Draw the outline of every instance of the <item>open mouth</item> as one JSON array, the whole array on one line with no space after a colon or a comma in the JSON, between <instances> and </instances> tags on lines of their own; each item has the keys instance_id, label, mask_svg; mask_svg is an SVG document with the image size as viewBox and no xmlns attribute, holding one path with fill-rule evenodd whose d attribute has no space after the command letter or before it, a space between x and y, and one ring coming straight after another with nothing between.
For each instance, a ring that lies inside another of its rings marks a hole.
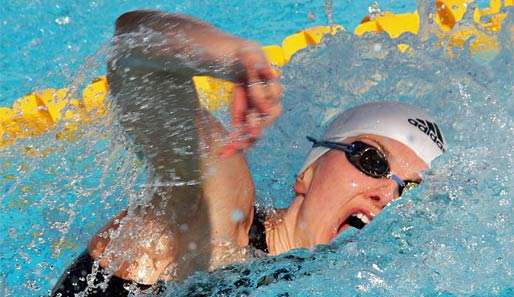
<instances>
[{"instance_id":1,"label":"open mouth","mask_svg":"<svg viewBox=\"0 0 514 297\"><path fill-rule=\"evenodd\" d=\"M358 212L360 213L352 214L345 222L345 224L347 224L358 229L361 229L365 227L370 221L366 215L362 213Z\"/></svg>"},{"instance_id":2,"label":"open mouth","mask_svg":"<svg viewBox=\"0 0 514 297\"><path fill-rule=\"evenodd\" d=\"M366 225L370 223L371 219L365 214L361 212L357 212L352 214L344 221L343 222L338 229L338 234L339 234L343 231L349 227L353 227L357 229L361 229L365 227Z\"/></svg>"}]
</instances>

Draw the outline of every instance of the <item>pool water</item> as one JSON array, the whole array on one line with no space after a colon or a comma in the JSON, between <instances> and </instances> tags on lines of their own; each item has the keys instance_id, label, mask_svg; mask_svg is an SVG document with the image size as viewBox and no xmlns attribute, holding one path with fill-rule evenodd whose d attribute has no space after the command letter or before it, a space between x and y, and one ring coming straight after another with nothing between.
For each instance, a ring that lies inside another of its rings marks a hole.
<instances>
[{"instance_id":1,"label":"pool water","mask_svg":"<svg viewBox=\"0 0 514 297\"><path fill-rule=\"evenodd\" d=\"M245 38L255 39L264 44L277 44L286 36L304 28L327 23L325 12L325 0L269 1L253 1L249 0L227 1L198 0L194 1L163 1L159 0L143 1L60 1L43 0L28 4L22 1L11 1L0 6L0 63L3 74L0 78L0 104L7 105L17 98L35 89L50 87L61 87L72 81L78 69L83 66L87 57L92 56L103 44L108 43L113 31L113 25L116 17L129 10L147 8L185 13L207 21L222 29ZM354 28L367 13L368 5L365 1L333 1L333 20L349 28ZM398 2L390 0L379 1L383 7L396 12L414 11L415 1ZM87 69L94 74L106 73L103 66L96 69Z\"/></svg>"},{"instance_id":2,"label":"pool water","mask_svg":"<svg viewBox=\"0 0 514 297\"><path fill-rule=\"evenodd\" d=\"M334 114L354 105L377 100L396 100L413 103L431 111L441 123L451 148L426 174L426 182L391 205L365 229L346 232L331 245L318 247L315 251L297 250L277 257L251 260L209 273L197 273L182 283L169 283L169 296L207 295L252 296L514 296L514 210L514 165L513 40L507 29L500 34L501 51L485 60L472 56L465 50L454 50L454 58L449 58L444 47L436 46L437 40L420 41L412 35L393 41L380 36L357 37L344 32L328 38L320 46L302 51L283 69L284 97L284 114L248 156L256 184L260 203L286 207L293 197L290 188L309 146L304 135L318 136ZM36 138L23 140L0 152L0 268L0 295L5 296L45 296L67 265L83 250L88 239L112 216L131 203L138 203L144 196L145 170L107 117L80 130L81 137L61 140L57 130ZM11 3L1 8L0 23L2 74L0 78L0 106L10 105L14 99L33 89L64 86L74 82L78 88L92 78L105 72L103 50L108 42L116 16L129 9L142 7L142 3L123 1L119 3L89 1L60 4L49 1L41 1L28 5ZM305 27L327 23L327 1L295 1L287 5L282 1L240 1L236 4L222 1L192 1L188 4L152 1L143 6L187 13L205 19L230 32L268 44L277 43L287 35ZM333 20L351 30L368 11L368 4L360 1L334 1ZM415 2L378 1L380 7L398 12L415 10ZM398 42L408 42L414 50L408 54L400 54L395 47ZM512 10L506 22L513 22Z\"/></svg>"}]
</instances>

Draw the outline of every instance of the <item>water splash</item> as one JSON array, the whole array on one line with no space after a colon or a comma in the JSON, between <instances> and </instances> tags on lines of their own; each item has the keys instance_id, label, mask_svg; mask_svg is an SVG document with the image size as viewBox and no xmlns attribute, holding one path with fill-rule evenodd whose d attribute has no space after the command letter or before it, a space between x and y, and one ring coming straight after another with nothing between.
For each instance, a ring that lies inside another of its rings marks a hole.
<instances>
[{"instance_id":1,"label":"water splash","mask_svg":"<svg viewBox=\"0 0 514 297\"><path fill-rule=\"evenodd\" d=\"M294 143L306 132L312 133L312 126L320 134L322 129L313 125L327 117L323 104L342 110L352 105L384 98L413 102L435 112L443 122L451 143L450 152L434 164L434 168L426 174L426 181L423 186L407 194L388 208L362 232L355 231L343 235L332 245L318 247L315 251L297 250L274 258L258 259L248 263L232 265L209 274L199 273L180 284L170 284L168 296L218 295L235 296L504 296L511 296L514 277L512 263L514 256L511 248L514 242L512 203L512 178L513 156L507 151L514 145L512 116L501 107L510 101L512 94L499 91L510 82L503 77L492 86L473 78L474 72L487 70L469 61L469 56L447 61L442 49L433 48L423 55L431 54L439 63L421 64L416 62L407 67L400 66L421 56L407 58L399 56L403 63L397 65L395 45L386 40L371 38L360 43L349 36L339 36L327 42L327 48L314 50L299 58L285 73L296 81L287 80L288 92L292 92L291 85L304 96L307 92L313 101L320 103L319 110L314 103L302 109L296 101L298 93L285 97L285 107L296 110L271 132L272 136L252 156L252 165L260 173L261 191L270 202L280 200L292 178L291 166L299 169L302 160L280 154L281 162L263 153L286 144L295 150L303 145ZM365 91L343 84L337 84L341 78L321 76L331 82L323 85L311 75L321 75L319 71L306 73L312 62L327 59L336 64L325 65L324 71L334 71L346 63L330 55L346 47L360 46L373 48L378 41L382 50L390 51L388 57L371 59L365 55L350 60L360 66L350 68L352 76L367 77L369 69L377 68L377 61L388 64L382 68L385 82L375 80ZM325 87L324 91L330 93L332 84L336 84L340 90L346 88L348 98L358 98L350 101L343 97L335 101L327 101L331 94L320 97L317 87ZM496 61L488 66L509 72ZM332 53L333 47L340 47Z\"/></svg>"},{"instance_id":2,"label":"water splash","mask_svg":"<svg viewBox=\"0 0 514 297\"><path fill-rule=\"evenodd\" d=\"M2 191L0 198L0 221L5 222L18 222L12 225L4 224L8 229L0 232L9 236L0 238L2 271L8 271L4 282L14 295L21 291L33 295L45 294L49 284L54 284L61 273L54 267L64 267L83 250L91 236L111 217L120 211L129 200L136 200L140 198L145 178L145 170L143 165L119 138L115 128L107 117L98 122L80 127L65 139L60 136L66 129L63 124L45 135L35 138L22 140L0 152L0 165L2 169L0 177L0 187Z\"/></svg>"},{"instance_id":3,"label":"water splash","mask_svg":"<svg viewBox=\"0 0 514 297\"><path fill-rule=\"evenodd\" d=\"M416 36L406 35L395 42L381 36L356 37L344 32L326 40L324 45L303 51L284 69L285 113L249 156L261 203L284 207L291 201L290 188L310 144L303 139L306 134L318 135L337 112L361 103L379 100L398 100L413 103L429 110L440 120L450 142L450 151L435 163L426 176L427 182L390 206L364 230L346 233L331 245L318 247L315 251L299 250L273 258L255 259L246 263L232 265L209 274L197 273L181 284L169 283L169 296L185 296L196 294L275 296L458 296L483 295L508 296L512 294L514 229L513 206L514 126L512 37L508 29L500 33L501 50L490 59L478 62L468 49L457 50L451 59L432 35L422 44ZM81 137L56 140L63 127L38 138L24 140L0 152L1 180L0 221L25 222L0 231L8 236L1 239L1 264L9 272L31 266L23 275L12 273L0 274L0 293L10 294L11 288L40 295L55 282L61 271L83 248L94 232L127 203L138 204L145 196L146 169L107 117L95 124L80 128L77 132ZM401 42L411 44L411 51L406 54L398 53L396 45ZM512 27L512 12L503 27ZM34 217L45 217L44 223L30 221ZM76 83L75 90L79 89L84 78ZM43 247L52 246L51 253Z\"/></svg>"},{"instance_id":4,"label":"water splash","mask_svg":"<svg viewBox=\"0 0 514 297\"><path fill-rule=\"evenodd\" d=\"M325 11L325 15L327 19L329 25L330 25L334 24L333 13L333 4L332 0L325 0L324 11Z\"/></svg>"},{"instance_id":5,"label":"water splash","mask_svg":"<svg viewBox=\"0 0 514 297\"><path fill-rule=\"evenodd\" d=\"M332 296L463 296L478 295L507 296L512 293L513 273L514 215L512 209L514 161L511 151L514 144L514 121L512 116L513 74L512 36L508 34L512 19L510 15L499 38L501 49L485 61L472 55L469 47L453 51L452 57L448 57L449 47L441 47L439 40L431 35L423 44L414 36L408 35L395 42L379 35L356 38L350 34L342 33L326 41L325 46L305 51L297 55L284 71L285 98L284 102L285 114L271 129L266 137L250 155L250 161L258 187L261 203L284 207L292 198L290 187L309 147L304 135L321 135L324 127L335 114L352 106L371 101L396 100L412 103L429 110L441 122L450 144L450 151L436 162L426 176L427 182L389 207L363 231L341 236L336 243L313 252L300 251L250 264L238 265L210 276L195 276L177 289L184 296L199 288L214 294L226 292L259 296L301 296L305 295ZM412 52L400 54L395 45L403 42L411 44ZM475 26L471 21L461 26Z\"/></svg>"}]
</instances>

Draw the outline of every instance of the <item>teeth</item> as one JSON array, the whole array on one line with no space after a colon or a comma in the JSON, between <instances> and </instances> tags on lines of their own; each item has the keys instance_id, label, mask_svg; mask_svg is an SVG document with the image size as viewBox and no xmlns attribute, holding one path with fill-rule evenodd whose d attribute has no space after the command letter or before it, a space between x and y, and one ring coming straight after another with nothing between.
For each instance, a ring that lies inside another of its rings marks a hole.
<instances>
[{"instance_id":1,"label":"teeth","mask_svg":"<svg viewBox=\"0 0 514 297\"><path fill-rule=\"evenodd\" d=\"M354 216L358 218L365 224L371 223L370 222L370 221L366 215L360 212L353 215Z\"/></svg>"}]
</instances>

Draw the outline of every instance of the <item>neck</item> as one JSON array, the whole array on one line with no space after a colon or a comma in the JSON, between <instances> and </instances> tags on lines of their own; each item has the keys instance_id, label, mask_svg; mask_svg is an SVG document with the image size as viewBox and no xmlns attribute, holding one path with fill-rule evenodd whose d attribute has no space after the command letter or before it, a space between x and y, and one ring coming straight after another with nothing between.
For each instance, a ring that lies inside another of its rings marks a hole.
<instances>
[{"instance_id":1,"label":"neck","mask_svg":"<svg viewBox=\"0 0 514 297\"><path fill-rule=\"evenodd\" d=\"M266 218L265 226L266 238L268 249L270 255L277 255L288 251L294 248L302 247L299 243L294 240L294 232L301 203L303 199L302 197L297 197L289 208L277 210L274 214Z\"/></svg>"}]
</instances>

